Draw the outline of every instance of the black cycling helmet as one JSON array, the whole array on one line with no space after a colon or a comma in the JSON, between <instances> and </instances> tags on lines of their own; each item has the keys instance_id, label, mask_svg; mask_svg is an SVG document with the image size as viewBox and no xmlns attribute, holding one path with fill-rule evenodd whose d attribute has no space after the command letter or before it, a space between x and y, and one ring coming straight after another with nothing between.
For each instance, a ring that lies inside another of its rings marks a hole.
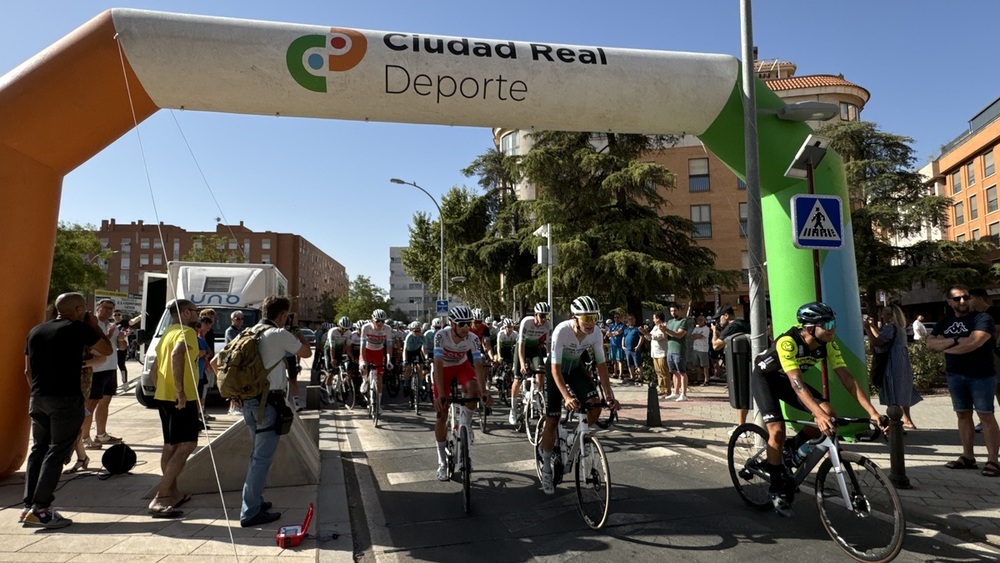
<instances>
[{"instance_id":1,"label":"black cycling helmet","mask_svg":"<svg viewBox=\"0 0 1000 563\"><path fill-rule=\"evenodd\" d=\"M471 322L473 318L472 313L468 306L460 305L451 309L449 313L449 320L452 322Z\"/></svg>"},{"instance_id":2,"label":"black cycling helmet","mask_svg":"<svg viewBox=\"0 0 1000 563\"><path fill-rule=\"evenodd\" d=\"M796 316L798 322L804 326L810 326L821 325L829 321L834 320L836 316L834 310L828 305L818 301L802 305L798 310Z\"/></svg>"},{"instance_id":3,"label":"black cycling helmet","mask_svg":"<svg viewBox=\"0 0 1000 563\"><path fill-rule=\"evenodd\" d=\"M551 314L551 309L550 305L546 302L537 302L534 307L534 314Z\"/></svg>"}]
</instances>

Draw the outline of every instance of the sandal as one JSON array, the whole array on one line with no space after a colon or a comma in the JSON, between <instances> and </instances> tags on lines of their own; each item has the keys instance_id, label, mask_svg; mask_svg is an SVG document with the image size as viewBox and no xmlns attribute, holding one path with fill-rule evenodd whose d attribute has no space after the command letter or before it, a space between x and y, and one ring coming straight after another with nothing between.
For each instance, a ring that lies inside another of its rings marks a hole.
<instances>
[{"instance_id":1,"label":"sandal","mask_svg":"<svg viewBox=\"0 0 1000 563\"><path fill-rule=\"evenodd\" d=\"M959 456L959 459L949 462L944 466L950 469L977 469L978 466L975 460L966 458L963 456Z\"/></svg>"},{"instance_id":2,"label":"sandal","mask_svg":"<svg viewBox=\"0 0 1000 563\"><path fill-rule=\"evenodd\" d=\"M988 477L996 477L1000 476L1000 463L990 461L985 463L984 468L981 472L982 475Z\"/></svg>"}]
</instances>

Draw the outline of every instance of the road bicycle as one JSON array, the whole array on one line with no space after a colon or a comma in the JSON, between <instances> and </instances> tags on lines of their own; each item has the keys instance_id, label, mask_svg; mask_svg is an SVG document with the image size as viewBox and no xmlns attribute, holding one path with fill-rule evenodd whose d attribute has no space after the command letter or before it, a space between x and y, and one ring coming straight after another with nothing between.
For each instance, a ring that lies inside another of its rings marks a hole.
<instances>
[{"instance_id":1,"label":"road bicycle","mask_svg":"<svg viewBox=\"0 0 1000 563\"><path fill-rule=\"evenodd\" d=\"M356 391L353 380L348 374L348 365L349 361L348 356L344 355L341 364L334 367L328 371L324 371L323 390L325 397L329 403L340 402L349 410L353 409L356 403Z\"/></svg>"},{"instance_id":2,"label":"road bicycle","mask_svg":"<svg viewBox=\"0 0 1000 563\"><path fill-rule=\"evenodd\" d=\"M432 384L430 368L431 363L426 359L413 364L410 371L411 375L410 380L411 384L410 399L410 406L414 408L415 414L420 415L420 403L430 401L430 391Z\"/></svg>"},{"instance_id":3,"label":"road bicycle","mask_svg":"<svg viewBox=\"0 0 1000 563\"><path fill-rule=\"evenodd\" d=\"M367 391L366 395L368 404L367 406L369 415L373 421L373 425L377 428L378 426L381 408L379 397L377 382L378 378L378 366L372 364L368 364L366 377Z\"/></svg>"},{"instance_id":4,"label":"road bicycle","mask_svg":"<svg viewBox=\"0 0 1000 563\"><path fill-rule=\"evenodd\" d=\"M536 382L537 376L543 373L542 369L533 368L528 370L528 374L522 383L521 408L515 423L515 431L525 430L530 445L537 446L540 435L537 431L539 421L544 420L544 400L541 390L537 388Z\"/></svg>"},{"instance_id":5,"label":"road bicycle","mask_svg":"<svg viewBox=\"0 0 1000 563\"><path fill-rule=\"evenodd\" d=\"M449 410L448 419L448 434L445 445L447 474L448 478L453 479L456 469L461 473L463 506L464 512L468 515L471 511L471 474L472 470L470 448L472 440L472 431L468 426L460 424L460 409L470 402L484 402L477 398L465 398L460 396L457 383L453 379L450 396L445 401L448 405Z\"/></svg>"},{"instance_id":6,"label":"road bicycle","mask_svg":"<svg viewBox=\"0 0 1000 563\"><path fill-rule=\"evenodd\" d=\"M490 379L497 390L505 406L510 406L511 402L510 392L513 381L513 372L511 366L505 361L501 359L499 362L494 363Z\"/></svg>"},{"instance_id":7,"label":"road bicycle","mask_svg":"<svg viewBox=\"0 0 1000 563\"><path fill-rule=\"evenodd\" d=\"M824 528L837 545L851 557L859 561L880 563L892 561L901 551L905 529L905 521L898 495L885 473L871 460L857 453L842 451L837 436L822 436L807 442L813 450L797 465L791 455L785 454L783 462L795 486L801 485L817 464L814 495ZM772 507L768 492L771 479L766 466L767 431L752 422L737 427L730 437L727 454L730 476L738 494L749 505L760 510L766 510ZM858 423L873 424L868 418L834 417L834 426ZM813 421L789 421L795 423L816 427Z\"/></svg>"},{"instance_id":8,"label":"road bicycle","mask_svg":"<svg viewBox=\"0 0 1000 563\"><path fill-rule=\"evenodd\" d=\"M606 454L598 438L590 433L586 412L592 409L599 409L606 405L595 403L581 403L580 408L575 411L577 422L575 430L569 424L558 424L558 436L553 448L552 455L553 485L561 484L564 475L572 466L575 474L575 486L579 511L585 522L590 528L601 529L606 522L609 511L611 496L611 483L609 466ZM541 446L535 446L536 473L540 481L542 476ZM541 436L544 425L544 417L537 423L537 434Z\"/></svg>"},{"instance_id":9,"label":"road bicycle","mask_svg":"<svg viewBox=\"0 0 1000 563\"><path fill-rule=\"evenodd\" d=\"M393 363L392 368L386 367L383 368L383 382L385 386L385 390L388 395L393 398L397 397L401 389L401 364L397 364Z\"/></svg>"}]
</instances>

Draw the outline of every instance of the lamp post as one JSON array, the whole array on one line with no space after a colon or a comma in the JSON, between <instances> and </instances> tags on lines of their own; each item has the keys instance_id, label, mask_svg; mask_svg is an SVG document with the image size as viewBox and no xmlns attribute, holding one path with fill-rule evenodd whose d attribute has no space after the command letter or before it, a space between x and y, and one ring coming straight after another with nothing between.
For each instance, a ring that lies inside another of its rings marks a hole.
<instances>
[{"instance_id":1,"label":"lamp post","mask_svg":"<svg viewBox=\"0 0 1000 563\"><path fill-rule=\"evenodd\" d=\"M407 182L397 178L390 178L391 183L415 187L429 197L439 212L440 236L440 277L439 300L448 300L446 281L446 274L444 236L444 227L443 214L440 206L435 198L425 189L413 182Z\"/></svg>"}]
</instances>

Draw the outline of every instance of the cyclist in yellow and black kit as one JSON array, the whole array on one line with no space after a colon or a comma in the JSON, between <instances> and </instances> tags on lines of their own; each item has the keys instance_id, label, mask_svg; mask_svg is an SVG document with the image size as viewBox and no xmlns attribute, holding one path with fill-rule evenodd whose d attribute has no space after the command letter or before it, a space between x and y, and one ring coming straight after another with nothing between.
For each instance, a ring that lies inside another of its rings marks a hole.
<instances>
[{"instance_id":1,"label":"cyclist in yellow and black kit","mask_svg":"<svg viewBox=\"0 0 1000 563\"><path fill-rule=\"evenodd\" d=\"M855 380L847 368L838 346L834 341L836 327L835 312L826 303L812 302L799 307L796 318L800 324L779 335L772 346L756 357L751 379L752 394L768 431L767 468L771 477L769 493L775 508L779 514L789 516L793 482L785 478L781 455L785 440L785 422L782 416L779 400L795 408L812 414L819 428L807 427L797 435L790 446L793 452L808 440L819 436L819 431L831 436L836 431L831 419L834 415L831 405L818 391L803 381L801 374L825 358L829 369L836 373L843 386L881 428L880 416L871 403L866 392Z\"/></svg>"}]
</instances>

